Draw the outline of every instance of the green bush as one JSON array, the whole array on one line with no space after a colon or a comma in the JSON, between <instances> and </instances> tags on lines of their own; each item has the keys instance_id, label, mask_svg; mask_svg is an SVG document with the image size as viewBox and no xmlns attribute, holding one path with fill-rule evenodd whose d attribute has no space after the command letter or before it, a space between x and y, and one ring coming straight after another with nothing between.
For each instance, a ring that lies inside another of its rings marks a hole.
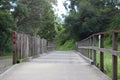
<instances>
[{"instance_id":1,"label":"green bush","mask_svg":"<svg viewBox=\"0 0 120 80\"><path fill-rule=\"evenodd\" d=\"M0 50L1 54L0 55L4 55L2 54L5 53L7 51L12 51L12 33L16 28L15 27L15 23L13 18L11 14L7 12L3 11L0 11Z\"/></svg>"},{"instance_id":2,"label":"green bush","mask_svg":"<svg viewBox=\"0 0 120 80\"><path fill-rule=\"evenodd\" d=\"M75 41L73 40L69 40L67 41L62 45L58 44L57 46L57 50L75 50Z\"/></svg>"}]
</instances>

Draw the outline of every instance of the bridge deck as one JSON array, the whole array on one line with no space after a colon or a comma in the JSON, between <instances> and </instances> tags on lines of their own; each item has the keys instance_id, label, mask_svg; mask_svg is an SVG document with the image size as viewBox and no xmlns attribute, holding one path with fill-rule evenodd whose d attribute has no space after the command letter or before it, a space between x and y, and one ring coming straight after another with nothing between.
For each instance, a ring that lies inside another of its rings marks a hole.
<instances>
[{"instance_id":1,"label":"bridge deck","mask_svg":"<svg viewBox=\"0 0 120 80\"><path fill-rule=\"evenodd\" d=\"M1 75L0 76L0 80L111 80L108 78L98 70L96 69L88 63L81 57L73 51L54 51L47 55L44 55L38 58L34 59L30 62L27 62L16 65L5 73Z\"/></svg>"}]
</instances>

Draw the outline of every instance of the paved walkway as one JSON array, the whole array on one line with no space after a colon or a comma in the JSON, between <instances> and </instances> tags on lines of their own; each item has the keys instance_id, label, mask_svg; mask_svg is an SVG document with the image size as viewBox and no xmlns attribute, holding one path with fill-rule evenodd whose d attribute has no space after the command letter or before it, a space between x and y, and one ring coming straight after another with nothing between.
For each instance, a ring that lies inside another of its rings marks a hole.
<instances>
[{"instance_id":1,"label":"paved walkway","mask_svg":"<svg viewBox=\"0 0 120 80\"><path fill-rule=\"evenodd\" d=\"M109 79L103 74L88 63L81 57L73 51L54 51L47 55L44 55L38 58L34 59L30 62L26 62L21 64L19 64L15 66L5 73L1 75L0 76L0 80L111 80Z\"/></svg>"}]
</instances>

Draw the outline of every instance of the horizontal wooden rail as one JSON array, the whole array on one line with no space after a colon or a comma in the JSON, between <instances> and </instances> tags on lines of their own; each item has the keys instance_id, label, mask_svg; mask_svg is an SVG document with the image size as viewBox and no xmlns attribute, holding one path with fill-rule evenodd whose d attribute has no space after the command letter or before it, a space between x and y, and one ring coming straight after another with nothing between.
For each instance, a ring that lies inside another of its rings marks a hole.
<instances>
[{"instance_id":1,"label":"horizontal wooden rail","mask_svg":"<svg viewBox=\"0 0 120 80\"><path fill-rule=\"evenodd\" d=\"M38 37L31 36L26 34L22 33L13 32L13 41L14 49L13 60L13 64L17 64L16 63L21 61L19 60L25 60L29 58L30 57L38 57L40 54L45 53L48 51L48 45L49 47L49 51L53 50L52 46L53 47L54 46L55 48L55 44L53 42L49 42L45 39Z\"/></svg>"},{"instance_id":2,"label":"horizontal wooden rail","mask_svg":"<svg viewBox=\"0 0 120 80\"><path fill-rule=\"evenodd\" d=\"M114 33L120 33L120 30L112 30L114 31L102 32L101 32L93 34L86 38L80 41L84 41L92 37L104 34L104 35L108 35Z\"/></svg>"},{"instance_id":3,"label":"horizontal wooden rail","mask_svg":"<svg viewBox=\"0 0 120 80\"><path fill-rule=\"evenodd\" d=\"M118 46L118 35L120 32L120 30L113 30L115 31L103 32L97 33L92 35L87 38L80 41L76 43L76 46L77 50L81 52L81 53L89 58L94 60L94 64L96 65L96 55L97 53L95 52L99 51L100 53L100 70L104 72L104 54L110 54L112 57L112 80L117 80L117 71L118 73L117 68L118 65L117 60L118 56L120 56L120 51L117 50ZM104 43L105 35L112 35L112 39L111 37L112 43L112 49L108 49L104 48ZM99 43L99 44L97 47L96 45Z\"/></svg>"},{"instance_id":4,"label":"horizontal wooden rail","mask_svg":"<svg viewBox=\"0 0 120 80\"><path fill-rule=\"evenodd\" d=\"M80 49L90 49L98 51L103 52L107 54L111 54L116 56L120 56L120 51L111 50L111 49L100 48L92 46L87 46L89 47L83 46L77 48Z\"/></svg>"}]
</instances>

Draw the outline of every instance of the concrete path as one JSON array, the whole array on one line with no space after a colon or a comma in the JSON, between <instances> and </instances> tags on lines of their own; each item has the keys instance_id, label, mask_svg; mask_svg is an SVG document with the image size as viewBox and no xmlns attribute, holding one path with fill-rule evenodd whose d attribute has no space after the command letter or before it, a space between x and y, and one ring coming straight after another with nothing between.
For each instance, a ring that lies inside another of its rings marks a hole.
<instances>
[{"instance_id":1,"label":"concrete path","mask_svg":"<svg viewBox=\"0 0 120 80\"><path fill-rule=\"evenodd\" d=\"M15 66L5 73L1 75L0 76L0 80L111 80L103 74L98 70L96 69L88 63L81 57L73 51L55 51L53 52L52 52L47 55L45 55L36 59L34 59L30 62L26 62L21 64L19 64Z\"/></svg>"}]
</instances>

